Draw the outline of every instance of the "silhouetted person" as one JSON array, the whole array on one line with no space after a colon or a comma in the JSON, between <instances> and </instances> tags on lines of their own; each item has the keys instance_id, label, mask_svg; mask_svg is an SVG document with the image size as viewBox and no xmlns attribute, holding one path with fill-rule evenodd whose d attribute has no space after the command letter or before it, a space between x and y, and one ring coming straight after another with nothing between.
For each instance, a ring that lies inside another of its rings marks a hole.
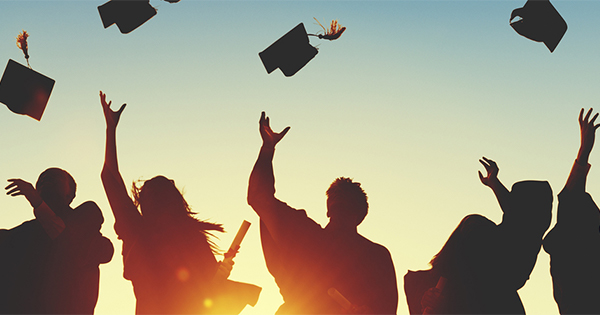
<instances>
[{"instance_id":1,"label":"silhouetted person","mask_svg":"<svg viewBox=\"0 0 600 315\"><path fill-rule=\"evenodd\" d=\"M100 92L101 103L104 111L107 127L105 163L101 174L103 185L115 218L115 231L123 243L124 278L131 280L136 298L136 314L228 313L239 313L246 304L255 305L261 288L255 286L226 280L232 268L233 262L230 258L218 263L215 257L216 248L210 239L211 231L223 231L221 225L201 221L195 218L194 214L173 181L163 176L157 176L144 182L143 187L132 186L133 198L130 198L118 168L116 149L116 128L125 104L116 112L110 109L111 102L106 103L104 94Z\"/></svg>"},{"instance_id":2,"label":"silhouetted person","mask_svg":"<svg viewBox=\"0 0 600 315\"><path fill-rule=\"evenodd\" d=\"M363 221L368 209L367 197L359 184L347 178L337 178L327 191L327 214L330 220L327 226L323 228L307 216L305 210L296 210L275 197L274 178L272 163L275 146L288 131L289 126L280 133L273 132L269 124L269 120L263 111L260 119L259 128L263 143L257 160L249 180L248 202L261 218L261 239L267 267L277 283L284 301L277 312L279 314L322 314L343 313L342 307L327 294L330 288L336 289L353 304L353 309L345 312L355 312L379 314L396 314L398 298L395 272L390 253L386 248L369 240L357 233L357 226Z\"/></svg>"},{"instance_id":3,"label":"silhouetted person","mask_svg":"<svg viewBox=\"0 0 600 315\"><path fill-rule=\"evenodd\" d=\"M551 257L550 269L553 282L554 299L558 305L561 314L600 314L600 235L599 231L600 221L600 211L590 195L586 191L586 183L587 175L591 166L588 161L595 139L595 133L600 124L595 124L598 113L590 120L591 108L584 117L582 108L579 115L581 142L577 156L565 185L558 197L559 201L557 219L557 223L544 239L544 249Z\"/></svg>"},{"instance_id":4,"label":"silhouetted person","mask_svg":"<svg viewBox=\"0 0 600 315\"><path fill-rule=\"evenodd\" d=\"M33 207L36 219L28 221L10 230L0 230L0 313L26 313L93 314L98 297L99 279L99 264L110 262L114 250L111 242L99 232L104 219L100 210L94 202L88 201L74 209L69 206L75 196L76 184L70 174L59 168L50 168L40 174L35 188L29 183L20 179L9 179L8 194L15 196L24 195Z\"/></svg>"},{"instance_id":5,"label":"silhouetted person","mask_svg":"<svg viewBox=\"0 0 600 315\"><path fill-rule=\"evenodd\" d=\"M552 204L552 190L546 181L524 181L515 183L510 193L497 177L499 169L495 162L484 157L480 162L485 166L487 173L486 177L479 173L481 182L493 190L503 212L503 222L497 226L491 221L481 215L470 215L464 218L452 234L442 249L431 261L432 269L427 271L409 272L405 277L405 290L411 314L473 314L477 313L492 314L524 314L525 311L517 292L526 282L535 265L542 242L542 238L550 223ZM443 276L442 285L437 284Z\"/></svg>"},{"instance_id":6,"label":"silhouetted person","mask_svg":"<svg viewBox=\"0 0 600 315\"><path fill-rule=\"evenodd\" d=\"M452 233L440 251L430 262L432 269L414 272L410 270L404 277L405 288L410 314L470 314L485 313L485 301L492 285L487 277L494 257L493 252L497 242L497 227L493 222L481 215L472 214L465 217Z\"/></svg>"}]
</instances>

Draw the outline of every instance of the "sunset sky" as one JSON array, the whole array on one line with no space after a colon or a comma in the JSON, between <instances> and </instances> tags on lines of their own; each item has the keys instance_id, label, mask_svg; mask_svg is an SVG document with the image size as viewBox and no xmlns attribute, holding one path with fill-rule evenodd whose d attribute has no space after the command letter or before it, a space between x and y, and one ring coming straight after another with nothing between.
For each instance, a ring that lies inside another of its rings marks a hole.
<instances>
[{"instance_id":1,"label":"sunset sky","mask_svg":"<svg viewBox=\"0 0 600 315\"><path fill-rule=\"evenodd\" d=\"M152 0L158 15L127 35L121 34L115 25L104 30L97 9L103 0L40 1L0 0L0 68L10 59L27 64L14 39L23 28L29 33L29 60L33 69L57 80L41 122L15 114L0 105L0 179L21 178L34 183L41 172L48 167L60 167L70 172L79 184L73 207L91 199L99 205L106 219L101 232L112 240L116 251L112 262L101 266L100 294L95 314L133 314L135 300L130 282L122 277L121 242L115 236L112 215L99 177L104 157L105 125L97 91L103 90L114 105L127 104L116 133L120 169L126 183L162 174L174 180L199 218L223 224L228 233L220 234L216 244L226 251L243 219L253 222L239 253L230 279L264 287L256 308L247 307L242 314L273 313L282 302L277 288L264 263L258 232L258 217L245 201L248 178L261 143L257 125L261 111L266 111L276 132L290 125L292 129L278 145L274 163L277 197L296 208L301 208L323 226L327 223L325 190L336 177L347 176L361 183L369 198L369 214L359 228L359 233L389 249L394 260L399 289L399 314L408 314L402 280L407 270L428 269L428 261L436 254L464 215L480 213L499 224L502 213L491 190L481 184L476 171L484 170L477 160L483 156L495 160L500 168L499 177L509 189L514 182L528 179L549 180L555 195L552 226L556 219L557 193L562 189L580 144L577 116L581 107L600 107L600 18L600 1L551 1L568 24L568 30L553 54L543 44L521 37L508 25L512 10L523 6L526 0L512 1L224 1L183 0L175 4ZM336 18L347 29L340 39L331 42L310 38L320 53L293 77L286 77L278 70L268 75L257 54L302 21L310 34L321 30L312 17L324 24ZM542 250L531 278L519 292L528 314L559 314L553 298L548 255ZM10 228L34 217L26 198L2 196L0 200L0 228ZM588 190L594 196L600 196L600 153L592 151Z\"/></svg>"}]
</instances>

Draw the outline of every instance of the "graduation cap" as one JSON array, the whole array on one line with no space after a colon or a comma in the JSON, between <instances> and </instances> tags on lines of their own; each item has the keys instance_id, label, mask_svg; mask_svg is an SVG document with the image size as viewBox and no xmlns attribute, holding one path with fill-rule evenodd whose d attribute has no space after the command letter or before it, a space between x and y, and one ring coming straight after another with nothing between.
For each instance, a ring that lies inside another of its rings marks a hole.
<instances>
[{"instance_id":1,"label":"graduation cap","mask_svg":"<svg viewBox=\"0 0 600 315\"><path fill-rule=\"evenodd\" d=\"M99 13L105 29L116 23L121 33L125 34L129 33L156 15L156 9L150 5L149 0L110 0L110 1L98 7ZM175 2L179 1L172 0L167 2Z\"/></svg>"},{"instance_id":2,"label":"graduation cap","mask_svg":"<svg viewBox=\"0 0 600 315\"><path fill-rule=\"evenodd\" d=\"M12 112L27 115L39 121L42 116L54 85L55 81L33 70L29 64L28 46L27 39L29 35L25 30L17 36L17 45L23 52L29 67L20 64L10 58L0 81L0 102L5 104Z\"/></svg>"},{"instance_id":3,"label":"graduation cap","mask_svg":"<svg viewBox=\"0 0 600 315\"><path fill-rule=\"evenodd\" d=\"M544 43L551 52L553 52L567 30L567 24L551 3L547 0L528 0L522 8L514 9L511 15L511 21L518 16L522 19L509 23L517 33L532 40Z\"/></svg>"},{"instance_id":4,"label":"graduation cap","mask_svg":"<svg viewBox=\"0 0 600 315\"><path fill-rule=\"evenodd\" d=\"M43 114L45 109L55 82L54 80L39 73L11 59L10 58L0 81L0 102L4 103L12 112L29 116L39 121Z\"/></svg>"},{"instance_id":5,"label":"graduation cap","mask_svg":"<svg viewBox=\"0 0 600 315\"><path fill-rule=\"evenodd\" d=\"M279 67L286 77L292 76L307 64L318 52L316 48L310 45L307 33L303 23L300 23L290 31L280 38L266 49L259 53L262 62L268 74L272 72Z\"/></svg>"}]
</instances>

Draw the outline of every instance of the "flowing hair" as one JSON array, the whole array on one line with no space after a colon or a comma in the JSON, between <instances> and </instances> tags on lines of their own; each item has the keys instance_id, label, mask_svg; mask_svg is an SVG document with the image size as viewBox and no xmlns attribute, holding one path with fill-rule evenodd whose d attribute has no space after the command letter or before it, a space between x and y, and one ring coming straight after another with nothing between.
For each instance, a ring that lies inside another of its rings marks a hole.
<instances>
[{"instance_id":1,"label":"flowing hair","mask_svg":"<svg viewBox=\"0 0 600 315\"><path fill-rule=\"evenodd\" d=\"M194 229L203 234L208 242L213 254L219 254L220 252L213 239L217 237L210 231L224 232L223 225L201 220L195 217L197 213L193 212L180 191L175 185L174 181L163 176L159 175L149 180L143 181L142 180L134 181L131 190L134 205L141 210L141 205L146 202L154 203L162 209L165 213L184 226L190 226ZM143 192L149 187L154 188L161 192L159 196L156 194L149 196Z\"/></svg>"},{"instance_id":2,"label":"flowing hair","mask_svg":"<svg viewBox=\"0 0 600 315\"><path fill-rule=\"evenodd\" d=\"M494 250L494 233L496 226L493 222L483 216L475 214L471 214L463 218L459 224L450 236L440 251L430 260L430 265L442 275L447 278L461 277L467 274L477 273L480 268L483 268L490 258L489 253Z\"/></svg>"}]
</instances>

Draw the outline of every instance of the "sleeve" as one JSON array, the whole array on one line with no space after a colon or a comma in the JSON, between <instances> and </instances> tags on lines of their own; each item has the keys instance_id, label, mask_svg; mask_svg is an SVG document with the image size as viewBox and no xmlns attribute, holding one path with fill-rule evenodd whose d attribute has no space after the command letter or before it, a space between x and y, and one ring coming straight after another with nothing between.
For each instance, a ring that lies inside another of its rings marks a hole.
<instances>
[{"instance_id":1,"label":"sleeve","mask_svg":"<svg viewBox=\"0 0 600 315\"><path fill-rule=\"evenodd\" d=\"M10 232L6 229L0 229L0 249L2 249L3 244L8 237L9 233Z\"/></svg>"},{"instance_id":2,"label":"sleeve","mask_svg":"<svg viewBox=\"0 0 600 315\"><path fill-rule=\"evenodd\" d=\"M566 190L562 190L558 197L559 201L557 220L557 226L561 225L561 228L565 228L574 232L583 232L588 231L594 233L598 233L598 228L600 221L600 210L589 193Z\"/></svg>"},{"instance_id":3,"label":"sleeve","mask_svg":"<svg viewBox=\"0 0 600 315\"><path fill-rule=\"evenodd\" d=\"M112 172L105 167L100 175L103 183L104 189L106 194L112 211L115 218L115 223L114 228L120 240L121 239L129 238L138 234L142 219L141 213L138 210L129 196L121 175L117 172Z\"/></svg>"},{"instance_id":4,"label":"sleeve","mask_svg":"<svg viewBox=\"0 0 600 315\"><path fill-rule=\"evenodd\" d=\"M320 225L308 217L304 210L298 210L291 207L285 203L275 198L274 198L262 204L265 215L261 215L261 222L263 222L268 230L274 242L280 246L292 247L299 243L305 244L307 237L312 237L316 233L323 231Z\"/></svg>"},{"instance_id":5,"label":"sleeve","mask_svg":"<svg viewBox=\"0 0 600 315\"><path fill-rule=\"evenodd\" d=\"M572 168L566 183L562 191L585 191L585 185L587 178L591 165L587 163L582 164L576 159L573 164Z\"/></svg>"},{"instance_id":6,"label":"sleeve","mask_svg":"<svg viewBox=\"0 0 600 315\"><path fill-rule=\"evenodd\" d=\"M59 217L47 206L45 202L43 202L34 209L34 215L43 228L44 230L51 239L56 239L64 230L66 226L63 220Z\"/></svg>"}]
</instances>

